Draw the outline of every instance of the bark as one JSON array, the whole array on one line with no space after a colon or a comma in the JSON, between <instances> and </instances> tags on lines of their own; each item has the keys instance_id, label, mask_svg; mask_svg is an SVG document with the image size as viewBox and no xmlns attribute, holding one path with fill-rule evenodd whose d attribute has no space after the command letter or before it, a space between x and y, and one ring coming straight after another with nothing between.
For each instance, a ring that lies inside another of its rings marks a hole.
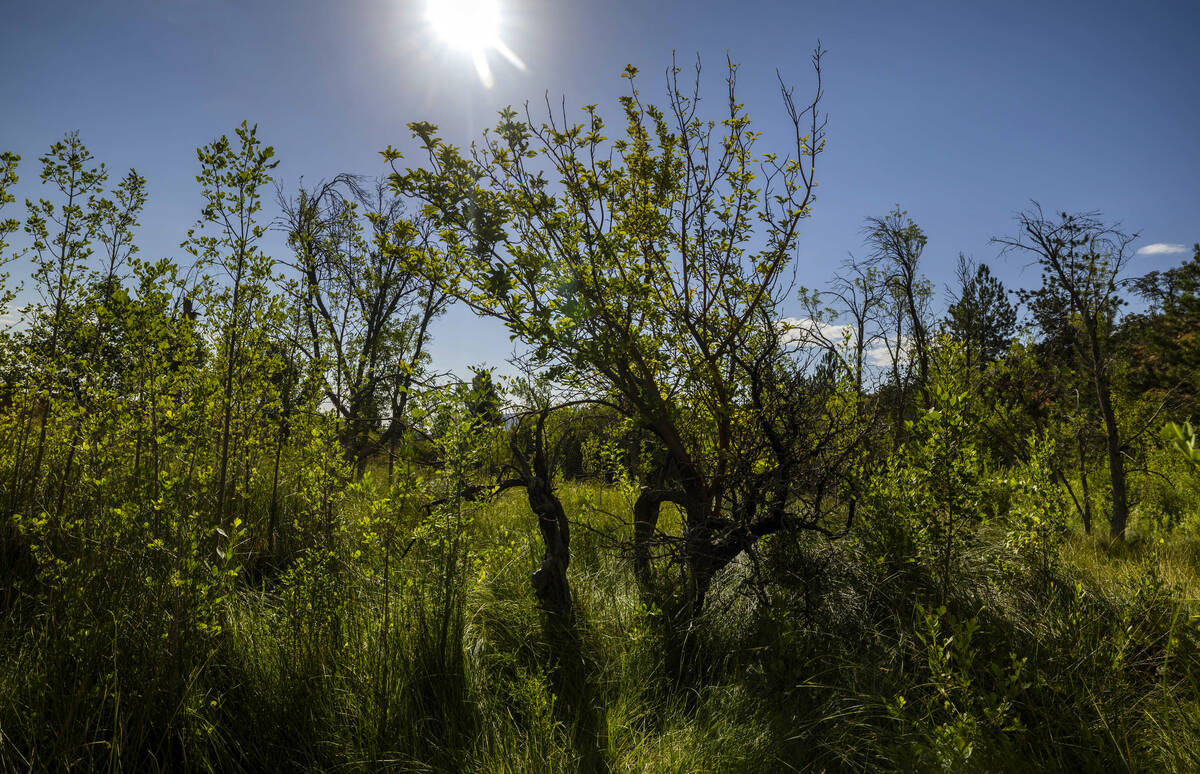
<instances>
[{"instance_id":1,"label":"bark","mask_svg":"<svg viewBox=\"0 0 1200 774\"><path fill-rule=\"evenodd\" d=\"M1128 517L1126 478L1123 460L1119 429L1112 404L1111 391L1103 363L1094 321L1089 330L1089 341L1093 366L1093 379L1099 405L1105 428L1112 494L1112 512L1110 518L1110 534L1113 539L1124 540Z\"/></svg>"},{"instance_id":2,"label":"bark","mask_svg":"<svg viewBox=\"0 0 1200 774\"><path fill-rule=\"evenodd\" d=\"M565 619L569 616L571 608L570 588L566 573L570 560L570 527L561 502L553 490L551 475L544 448L544 426L549 410L543 410L536 423L532 463L514 446L514 457L520 476L521 484L525 487L529 504L536 518L545 551L541 565L531 578L532 587L543 609L553 616Z\"/></svg>"},{"instance_id":3,"label":"bark","mask_svg":"<svg viewBox=\"0 0 1200 774\"><path fill-rule=\"evenodd\" d=\"M1086 466L1085 448L1082 436L1078 436L1078 447L1079 469L1081 480L1081 490L1083 502L1081 512L1085 533L1090 534L1092 527L1092 518L1088 476Z\"/></svg>"},{"instance_id":4,"label":"bark","mask_svg":"<svg viewBox=\"0 0 1200 774\"><path fill-rule=\"evenodd\" d=\"M644 487L634 505L634 536L633 555L636 575L642 584L648 584L650 580L650 548L659 518L661 506L664 502L683 503L683 496L680 492L656 488Z\"/></svg>"},{"instance_id":5,"label":"bark","mask_svg":"<svg viewBox=\"0 0 1200 774\"><path fill-rule=\"evenodd\" d=\"M697 616L702 612L705 599L713 578L741 549L721 552L715 544L715 537L712 525L712 507L709 499L693 498L686 508L688 526L684 546L684 559L687 571L687 596L693 615Z\"/></svg>"},{"instance_id":6,"label":"bark","mask_svg":"<svg viewBox=\"0 0 1200 774\"><path fill-rule=\"evenodd\" d=\"M565 614L570 611L571 605L570 589L566 573L570 560L569 539L569 525L561 503L553 491L548 480L535 473L526 483L527 496L531 508L536 516L545 551L541 565L533 574L531 580L534 591L544 608L550 613Z\"/></svg>"}]
</instances>

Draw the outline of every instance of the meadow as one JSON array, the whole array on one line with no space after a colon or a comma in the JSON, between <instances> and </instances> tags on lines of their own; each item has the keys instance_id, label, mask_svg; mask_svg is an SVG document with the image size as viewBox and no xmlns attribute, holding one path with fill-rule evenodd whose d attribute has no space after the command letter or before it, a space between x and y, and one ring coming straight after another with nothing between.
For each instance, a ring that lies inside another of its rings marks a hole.
<instances>
[{"instance_id":1,"label":"meadow","mask_svg":"<svg viewBox=\"0 0 1200 774\"><path fill-rule=\"evenodd\" d=\"M6 770L290 770L730 772L749 771L1194 771L1200 763L1200 553L1192 528L1161 536L1152 529L1123 544L1071 533L1044 565L1013 549L999 524L984 526L978 541L956 558L955 582L943 600L931 572L851 537L832 542L813 534L773 538L756 559L728 567L703 615L685 624L635 583L628 559L610 549L634 500L629 488L567 483L561 489L564 505L580 519L572 560L573 616L567 626L541 615L527 581L541 554L526 504L513 492L487 505L467 504L424 521L383 506L367 491L347 499L335 528L336 544L302 550L286 570L256 578L245 570L186 636L153 600L185 591L153 576L153 555L92 557L105 565L85 588L57 588L58 604L87 613L6 618L0 678L0 765ZM765 589L749 582L761 570L775 579ZM1193 472L1188 495L1200 498L1200 483Z\"/></svg>"}]
</instances>

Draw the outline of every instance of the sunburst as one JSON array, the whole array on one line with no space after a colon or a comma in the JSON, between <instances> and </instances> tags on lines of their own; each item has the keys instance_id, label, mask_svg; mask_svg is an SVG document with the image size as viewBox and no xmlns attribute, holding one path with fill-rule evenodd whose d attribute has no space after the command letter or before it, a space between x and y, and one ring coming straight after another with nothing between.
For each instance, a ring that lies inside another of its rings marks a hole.
<instances>
[{"instance_id":1,"label":"sunburst","mask_svg":"<svg viewBox=\"0 0 1200 774\"><path fill-rule=\"evenodd\" d=\"M495 84L488 58L490 51L497 52L518 69L525 70L524 62L498 37L502 21L501 7L498 0L427 0L426 18L435 33L449 46L470 55L482 84L488 88Z\"/></svg>"}]
</instances>

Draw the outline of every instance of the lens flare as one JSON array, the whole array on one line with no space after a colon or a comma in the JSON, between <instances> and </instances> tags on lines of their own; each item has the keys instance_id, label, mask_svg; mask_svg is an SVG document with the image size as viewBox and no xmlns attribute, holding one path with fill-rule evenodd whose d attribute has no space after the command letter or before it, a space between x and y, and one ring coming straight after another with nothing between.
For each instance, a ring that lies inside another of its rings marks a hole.
<instances>
[{"instance_id":1,"label":"lens flare","mask_svg":"<svg viewBox=\"0 0 1200 774\"><path fill-rule=\"evenodd\" d=\"M487 54L494 50L519 69L524 70L524 64L499 37L501 22L501 10L498 0L428 0L426 8L426 18L435 34L447 45L469 56L472 60L482 84L490 89L494 82Z\"/></svg>"},{"instance_id":2,"label":"lens flare","mask_svg":"<svg viewBox=\"0 0 1200 774\"><path fill-rule=\"evenodd\" d=\"M440 38L454 48L473 54L491 47L498 38L500 16L498 3L493 0L430 0L427 7L427 19Z\"/></svg>"}]
</instances>

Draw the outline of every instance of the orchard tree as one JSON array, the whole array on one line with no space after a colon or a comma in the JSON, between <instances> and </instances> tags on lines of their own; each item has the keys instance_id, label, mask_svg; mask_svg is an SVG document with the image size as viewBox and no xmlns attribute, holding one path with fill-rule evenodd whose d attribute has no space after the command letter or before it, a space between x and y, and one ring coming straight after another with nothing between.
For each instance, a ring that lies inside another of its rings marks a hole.
<instances>
[{"instance_id":1,"label":"orchard tree","mask_svg":"<svg viewBox=\"0 0 1200 774\"><path fill-rule=\"evenodd\" d=\"M841 419L829 419L827 384L789 352L779 321L778 305L787 293L801 224L811 211L815 190L814 165L825 143L819 47L812 59L817 78L813 99L797 106L792 89L779 82L789 130L784 149L761 151L760 137L736 96L737 66L729 63L723 114L710 119L700 115L699 66L693 87L680 84L678 66L667 72L665 106L645 102L636 85L636 68L625 68L631 90L621 98L622 136L614 140L597 106L585 106L580 124L549 107L543 119L505 109L495 129L467 151L447 144L427 122L410 125L426 154L425 165L396 172L393 184L418 202L439 228L440 244L428 253L430 275L442 277L447 290L478 313L502 321L513 336L529 346L533 361L651 432L665 450L670 471L644 488L634 508L639 564L648 578L649 544L671 538L686 570L686 597L698 612L714 574L763 536L792 526L825 530L833 513L845 518L845 481L833 474L844 455L837 444L818 443ZM682 536L657 535L658 511L663 502L674 502L686 512ZM809 390L811 412L793 411L795 390ZM384 153L393 163L401 157L391 149Z\"/></svg>"},{"instance_id":2,"label":"orchard tree","mask_svg":"<svg viewBox=\"0 0 1200 774\"><path fill-rule=\"evenodd\" d=\"M1116 319L1122 300L1118 291L1132 253L1128 247L1137 238L1103 222L1097 213L1061 213L1049 216L1037 203L1017 216L1020 230L1015 236L995 239L1007 249L1031 252L1042 271L1042 287L1022 295L1047 337L1058 337L1068 342L1089 382L1103 423L1112 495L1110 531L1113 538L1124 539L1128 518L1128 503L1124 457L1126 442L1122 437L1115 410L1112 381Z\"/></svg>"}]
</instances>

